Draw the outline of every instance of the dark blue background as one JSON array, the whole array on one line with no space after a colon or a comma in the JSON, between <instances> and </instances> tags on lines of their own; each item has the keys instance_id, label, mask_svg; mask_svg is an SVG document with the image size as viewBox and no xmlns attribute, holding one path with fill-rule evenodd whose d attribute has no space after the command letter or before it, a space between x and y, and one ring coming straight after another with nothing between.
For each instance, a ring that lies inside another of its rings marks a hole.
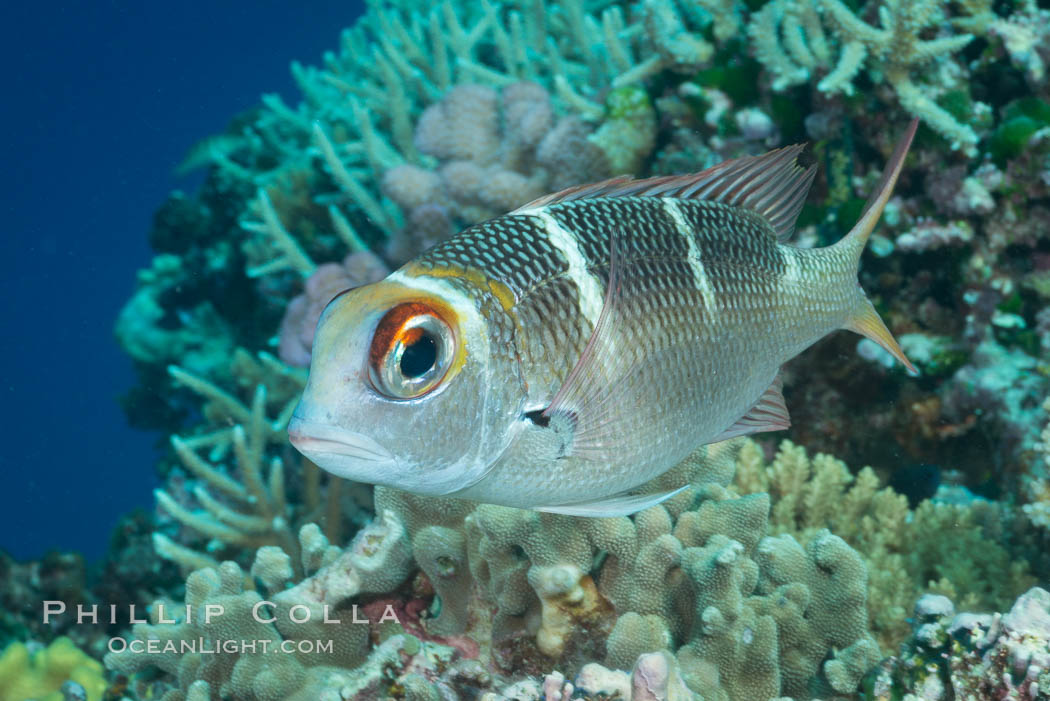
<instances>
[{"instance_id":1,"label":"dark blue background","mask_svg":"<svg viewBox=\"0 0 1050 701\"><path fill-rule=\"evenodd\" d=\"M171 189L195 187L195 181L177 182L172 170L196 141L222 130L231 117L256 103L263 92L278 92L293 106L300 99L287 67L292 59L317 64L323 51L336 49L340 30L361 14L360 0L301 3L254 0L236 3L86 2L68 5L7 3L0 11L0 56L3 68L0 212L3 294L0 401L0 546L25 559L57 546L99 556L119 515L135 507L153 508L153 445L158 437L129 429L116 399L133 381L130 362L115 342L112 329L116 314L133 289L135 270L148 264L147 234L152 213Z\"/></svg>"}]
</instances>

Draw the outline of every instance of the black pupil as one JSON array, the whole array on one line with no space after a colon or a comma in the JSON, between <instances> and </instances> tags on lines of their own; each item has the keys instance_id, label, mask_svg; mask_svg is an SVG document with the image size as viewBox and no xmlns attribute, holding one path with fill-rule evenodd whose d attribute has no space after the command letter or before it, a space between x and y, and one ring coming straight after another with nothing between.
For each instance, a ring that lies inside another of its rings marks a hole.
<instances>
[{"instance_id":1,"label":"black pupil","mask_svg":"<svg viewBox=\"0 0 1050 701\"><path fill-rule=\"evenodd\" d=\"M421 377L433 367L437 358L437 349L435 341L430 334L423 334L405 349L400 359L400 369L403 376L409 379L415 379Z\"/></svg>"}]
</instances>

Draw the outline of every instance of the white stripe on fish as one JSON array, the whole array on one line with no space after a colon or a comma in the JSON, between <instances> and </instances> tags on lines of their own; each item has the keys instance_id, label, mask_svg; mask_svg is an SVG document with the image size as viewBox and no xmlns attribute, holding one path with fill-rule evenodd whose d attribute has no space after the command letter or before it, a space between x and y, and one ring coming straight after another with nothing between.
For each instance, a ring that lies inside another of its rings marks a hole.
<instances>
[{"instance_id":1,"label":"white stripe on fish","mask_svg":"<svg viewBox=\"0 0 1050 701\"><path fill-rule=\"evenodd\" d=\"M533 209L517 211L513 216L532 216L541 219L548 237L548 242L566 258L569 268L566 274L577 285L579 292L579 304L581 312L592 327L596 324L601 312L605 296L600 279L589 271L587 261L579 247L577 237L562 227L560 223L547 211L546 206Z\"/></svg>"},{"instance_id":2,"label":"white stripe on fish","mask_svg":"<svg viewBox=\"0 0 1050 701\"><path fill-rule=\"evenodd\" d=\"M714 314L718 308L715 293L710 283L697 246L695 233L685 219L676 201L665 197L663 204L665 210L675 223L678 231L688 243L688 256L687 260L693 272L694 284L702 297L705 309Z\"/></svg>"}]
</instances>

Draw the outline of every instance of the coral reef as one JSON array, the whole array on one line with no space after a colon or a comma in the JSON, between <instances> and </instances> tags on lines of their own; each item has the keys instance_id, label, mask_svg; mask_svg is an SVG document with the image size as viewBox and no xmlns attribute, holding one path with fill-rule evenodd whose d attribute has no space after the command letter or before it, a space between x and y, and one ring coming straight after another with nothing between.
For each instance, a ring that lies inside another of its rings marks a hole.
<instances>
[{"instance_id":1,"label":"coral reef","mask_svg":"<svg viewBox=\"0 0 1050 701\"><path fill-rule=\"evenodd\" d=\"M188 571L219 564L219 557L241 554L243 559L261 545L280 545L298 562L297 529L307 522L323 522L327 536L338 541L346 525L361 525L369 512L360 508L361 497L340 480L322 475L320 469L289 448L285 431L304 381L304 372L284 365L265 352L254 358L242 350L234 358L234 371L250 398L247 402L204 379L174 365L169 368L171 376L206 400L202 411L207 421L192 436L171 436L170 442L180 464L168 476L167 487L154 490L161 516L153 540L157 553ZM295 487L289 499L289 484Z\"/></svg>"},{"instance_id":2,"label":"coral reef","mask_svg":"<svg viewBox=\"0 0 1050 701\"><path fill-rule=\"evenodd\" d=\"M774 0L756 13L749 30L755 45L756 55L775 77L773 87L779 89L808 81L818 68L826 74L816 86L820 92L854 94L853 82L867 62L871 64L869 70L890 85L902 107L923 120L949 140L953 149L962 148L972 155L976 152L977 135L970 126L963 124L930 97L930 91L950 89L958 80L958 67L944 60L969 44L974 35L964 33L928 39L921 38L924 32L943 19L944 5L940 0L887 0L878 7L879 26L872 26L864 21L840 0L821 0L817 3L795 0ZM917 84L913 76L921 70L934 74L938 79ZM930 63L940 66L932 72L927 69Z\"/></svg>"},{"instance_id":3,"label":"coral reef","mask_svg":"<svg viewBox=\"0 0 1050 701\"><path fill-rule=\"evenodd\" d=\"M623 139L595 134L576 117L568 116L556 121L550 94L536 82L522 82L507 84L500 90L477 84L458 85L422 112L414 131L414 142L419 152L437 160L435 169L406 163L384 171L381 183L382 192L399 206L408 225L387 244L388 255L401 262L463 226L491 218L549 192L577 183L609 176L612 159L632 158L631 154L646 155L645 141L651 149L654 124L645 129L629 107L621 109L603 125L622 125L622 129L636 128L630 135L641 145L623 146ZM616 96L631 88L620 88L611 93Z\"/></svg>"},{"instance_id":4,"label":"coral reef","mask_svg":"<svg viewBox=\"0 0 1050 701\"><path fill-rule=\"evenodd\" d=\"M1003 516L992 504L980 501L957 505L936 499L923 501L915 510L909 508L906 497L883 485L869 466L854 475L844 463L830 456L818 454L811 459L803 449L784 440L773 460L767 462L758 443L747 440L740 451L734 484L741 493L769 493L773 503L770 519L771 533L791 534L804 545L828 528L860 553L868 566L868 610L871 617L871 628L884 650L894 650L908 633L907 615L921 595L928 591L947 594L970 608L997 610L1034 583L1026 565L1004 547Z\"/></svg>"},{"instance_id":5,"label":"coral reef","mask_svg":"<svg viewBox=\"0 0 1050 701\"><path fill-rule=\"evenodd\" d=\"M377 600L404 614L392 629L437 641L507 673L557 661L571 671L600 656L613 668L633 668L641 655L668 649L685 685L704 698L729 699L800 695L816 689L847 694L882 655L868 632L866 573L863 561L844 541L825 530L815 533L805 548L788 534L764 538L769 504L766 495L734 496L725 489L732 474L737 443L703 450L665 479L691 479L693 486L667 503L630 518L584 519L411 495L389 489L377 488L376 511L381 517L359 533L345 553L330 547L314 525L301 530L303 569L309 576L288 587L295 574L290 554L272 545L258 550L252 572L276 608L277 622L261 626L247 613L265 598L246 584L243 569L230 562L196 571L187 582L186 604L199 613L209 604L223 604L227 613L218 627L188 620L173 626L137 626L138 639L265 639L277 644L327 629L281 622L297 606L319 618L325 610L346 612L352 602L374 612ZM108 666L130 675L148 664L175 676L174 687L189 695L191 682L203 679L223 693L252 698L315 698L331 664L296 656L278 674L271 665L262 670L252 655L228 656L220 663L180 655L167 658L111 653ZM355 638L337 641L339 667L352 668L367 655L387 655L382 645L369 651L367 627L341 626L337 633ZM401 587L417 566L433 589L435 617L419 621L420 605ZM368 677L369 662L344 674Z\"/></svg>"},{"instance_id":6,"label":"coral reef","mask_svg":"<svg viewBox=\"0 0 1050 701\"><path fill-rule=\"evenodd\" d=\"M376 1L317 67L292 66L303 100L293 107L271 94L189 155L186 166L208 169L198 194L174 193L156 214L150 240L157 254L117 321L117 338L135 360L141 383L124 400L134 424L171 434L152 523L128 529L128 557L111 562L108 582L118 602L158 600L132 634L138 641L254 640L293 645L289 654L113 654L106 660L112 674L129 677L128 697L185 701L212 699L564 699L575 698L689 699L840 698L905 693L933 699L938 684L962 694L1029 693L1041 687L1043 594L1033 589L1015 614L955 626L943 594L967 610L998 611L1050 569L1045 557L1050 507L1045 398L1050 394L1050 117L1046 10L1030 0L1009 3L884 0L679 1L484 0L430 5ZM622 173L641 177L695 171L725 159L810 139L821 170L794 237L799 246L825 245L841 237L857 218L907 113L924 123L859 280L923 374L908 379L869 344L838 333L788 365L783 378L794 425L778 450L752 440L708 448L662 479L664 487L692 482L687 491L631 518L585 520L378 490L325 476L288 447L284 430L304 380L317 316L335 293L378 278L454 231L561 188ZM55 588L42 571L0 562L9 580L35 579L35 587L7 586L5 629L17 638L47 640L23 612L27 600ZM908 614L919 601L911 641L862 685L861 677L909 636ZM195 609L221 603L228 613L210 625L186 613L180 599ZM324 613L365 623L323 628ZM97 655L98 631L75 642ZM327 652L298 647L314 639L334 642ZM258 603L277 620L259 623L251 614ZM176 565L187 578L184 595L174 583ZM310 623L291 623L292 611L310 613ZM51 569L76 579L73 563ZM82 586L86 604L102 595Z\"/></svg>"},{"instance_id":7,"label":"coral reef","mask_svg":"<svg viewBox=\"0 0 1050 701\"><path fill-rule=\"evenodd\" d=\"M1020 596L1006 614L990 614L956 613L952 603L947 597L930 595L920 600L915 609L913 637L900 655L887 659L866 681L860 698L881 701L903 697L920 701L944 701L948 699L1044 699L1050 679L1050 592L1037 587Z\"/></svg>"},{"instance_id":8,"label":"coral reef","mask_svg":"<svg viewBox=\"0 0 1050 701\"><path fill-rule=\"evenodd\" d=\"M891 125L910 110L963 147L965 155L922 133L875 247L882 257L863 265L862 283L887 310L894 331L959 339L938 359L935 381L906 382L892 370L866 367L844 338L829 339L827 355L851 358L829 370L819 350L795 362L788 373L816 383L787 382L796 421L792 439L856 463L889 464L898 445L912 461L952 464L973 488L989 480L989 464L1007 474L1022 472L1035 441L1039 404L1049 389L1042 374L1029 378L1038 353L1039 272L1023 250L1043 247L1046 186L1044 128L1050 119L1038 82L1042 10L1028 1L997 9L980 2L869 0L853 10L834 0L776 0L757 9L729 1L694 3L654 0L641 3L455 3L426 10L394 3L373 6L318 67L293 67L304 101L292 108L273 96L196 150L188 164L209 167L208 179L196 199L176 193L158 213L151 239L159 253L121 319L118 336L136 359L143 385L128 396L136 423L185 434L199 406L164 370L173 363L221 387L236 382L227 359L239 348L273 353L296 367L306 363L313 319L335 287L366 280L460 228L547 191L625 171L639 176L694 170L722 159L810 137L826 166L798 226L800 245L837 239L861 207L890 143ZM981 366L993 362L1016 368L1007 400L975 413L989 375ZM1009 451L990 451L981 436L1009 434ZM360 261L345 279L330 267L350 255ZM878 398L855 388L874 381L885 387ZM1005 490L1019 495L1022 482L1015 479ZM1023 272L1028 282L1019 289L1012 281ZM993 162L965 158L976 150Z\"/></svg>"},{"instance_id":9,"label":"coral reef","mask_svg":"<svg viewBox=\"0 0 1050 701\"><path fill-rule=\"evenodd\" d=\"M1047 475L1046 468L1050 467L1050 421L1040 434L1041 441L1036 447L1041 452L1040 459L1043 464L1041 470L1033 470L1027 488L1027 503L1022 506L1023 511L1032 523L1042 528L1050 530L1050 479ZM1043 405L1044 411L1050 413L1050 398Z\"/></svg>"}]
</instances>

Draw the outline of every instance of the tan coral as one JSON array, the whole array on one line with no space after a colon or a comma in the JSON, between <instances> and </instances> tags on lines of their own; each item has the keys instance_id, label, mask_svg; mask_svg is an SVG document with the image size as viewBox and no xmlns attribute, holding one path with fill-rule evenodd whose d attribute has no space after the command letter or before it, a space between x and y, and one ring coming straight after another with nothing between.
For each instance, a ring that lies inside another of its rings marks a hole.
<instances>
[{"instance_id":1,"label":"tan coral","mask_svg":"<svg viewBox=\"0 0 1050 701\"><path fill-rule=\"evenodd\" d=\"M598 592L593 579L573 565L558 565L549 567L532 567L527 577L541 603L541 624L536 637L537 645L541 652L552 657L560 656L573 633L583 626L591 625L610 612L610 606Z\"/></svg>"},{"instance_id":2,"label":"tan coral","mask_svg":"<svg viewBox=\"0 0 1050 701\"><path fill-rule=\"evenodd\" d=\"M743 493L769 492L773 505L770 528L773 533L790 533L805 545L827 527L860 552L869 564L868 607L872 629L884 649L891 650L910 633L906 619L922 592L929 590L954 596L958 592L968 592L967 607L994 609L1011 600L1032 581L1024 563L1014 559L998 541L997 533L990 528L1000 519L993 505L979 502L967 507L925 502L911 511L905 497L882 485L874 471L866 466L854 477L844 463L828 455L809 456L803 448L783 440L773 461L766 461L760 446L749 439L740 451L734 486Z\"/></svg>"}]
</instances>

